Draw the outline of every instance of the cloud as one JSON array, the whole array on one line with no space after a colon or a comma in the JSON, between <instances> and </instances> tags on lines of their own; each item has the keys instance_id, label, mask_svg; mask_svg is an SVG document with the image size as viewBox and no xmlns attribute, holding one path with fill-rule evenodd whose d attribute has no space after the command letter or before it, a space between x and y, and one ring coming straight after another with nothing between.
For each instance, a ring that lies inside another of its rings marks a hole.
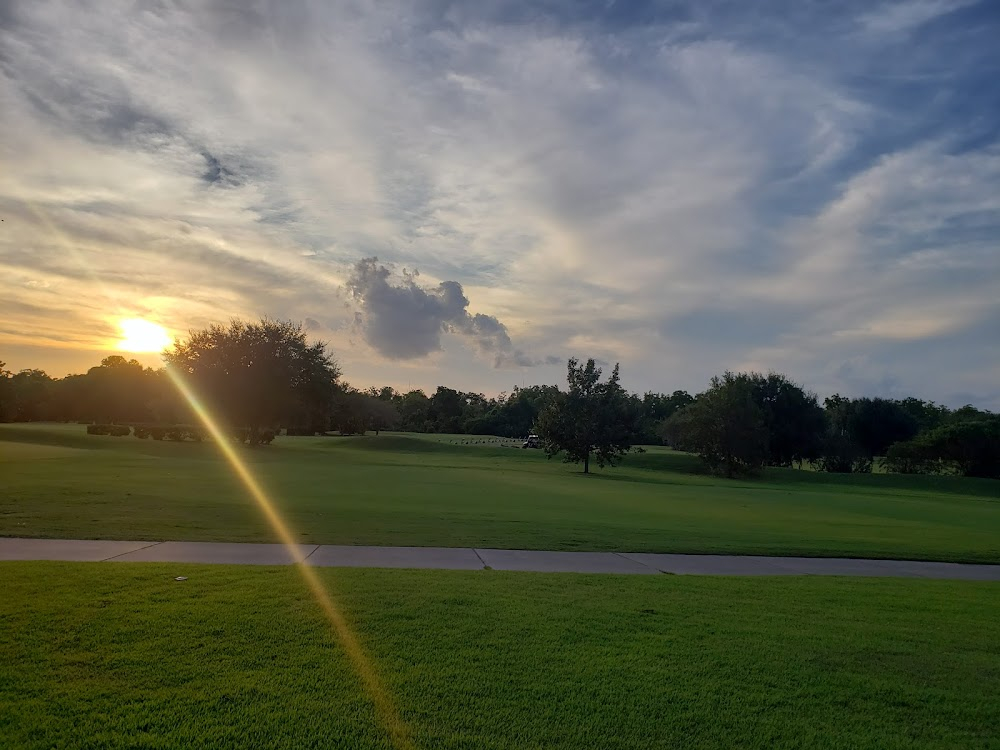
<instances>
[{"instance_id":1,"label":"cloud","mask_svg":"<svg viewBox=\"0 0 1000 750\"><path fill-rule=\"evenodd\" d=\"M403 270L396 279L391 268L379 264L377 256L357 261L346 283L347 292L361 307L355 318L356 327L375 350L390 359L411 359L420 358L441 350L441 338L444 333L456 334L471 342L479 352L492 356L495 367L530 367L542 364L552 364L554 358L537 359L514 347L506 326L494 316L468 312L469 300L464 293L462 285L454 281L443 281L435 286L420 286L418 272Z\"/></svg>"},{"instance_id":2,"label":"cloud","mask_svg":"<svg viewBox=\"0 0 1000 750\"><path fill-rule=\"evenodd\" d=\"M626 386L641 389L697 389L725 367L776 368L821 391L858 389L892 374L900 389L931 397L980 393L996 409L1000 350L982 345L997 314L1000 116L988 92L1000 71L1000 20L989 2L945 1L787 3L769 8L714 0L645 5L365 3L138 3L109 0L100 13L72 0L0 2L0 295L5 301L0 345L33 337L99 347L120 317L152 316L177 331L238 314L318 320L352 382L439 383L494 392L511 387L510 366L539 365L538 378L559 379L564 362L547 351L621 362ZM337 298L358 259L378 256L387 268L420 268L425 276L378 275L379 264L357 280L377 303Z\"/></svg>"},{"instance_id":3,"label":"cloud","mask_svg":"<svg viewBox=\"0 0 1000 750\"><path fill-rule=\"evenodd\" d=\"M863 27L868 31L882 33L895 33L908 31L943 15L951 13L979 2L979 0L896 0L892 2L885 2L873 10L862 15L860 20Z\"/></svg>"}]
</instances>

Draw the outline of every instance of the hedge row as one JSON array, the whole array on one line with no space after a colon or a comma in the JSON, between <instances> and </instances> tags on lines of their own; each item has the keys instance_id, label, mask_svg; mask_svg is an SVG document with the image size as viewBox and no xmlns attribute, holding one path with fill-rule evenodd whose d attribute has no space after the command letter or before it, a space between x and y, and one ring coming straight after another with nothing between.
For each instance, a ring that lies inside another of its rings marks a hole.
<instances>
[{"instance_id":1,"label":"hedge row","mask_svg":"<svg viewBox=\"0 0 1000 750\"><path fill-rule=\"evenodd\" d=\"M127 436L134 433L135 437L142 439L152 438L154 440L184 441L189 440L196 442L208 439L209 435L204 429L193 425L155 425L137 424L132 427L125 425L89 424L87 428L87 434L96 435ZM262 431L258 436L258 441L263 444L270 444L276 435L275 431L268 429ZM231 432L232 439L242 442L248 442L250 437L246 429L238 429Z\"/></svg>"},{"instance_id":2,"label":"hedge row","mask_svg":"<svg viewBox=\"0 0 1000 750\"><path fill-rule=\"evenodd\" d=\"M130 427L126 425L89 424L87 427L87 434L96 435L125 436L130 435L131 431Z\"/></svg>"}]
</instances>

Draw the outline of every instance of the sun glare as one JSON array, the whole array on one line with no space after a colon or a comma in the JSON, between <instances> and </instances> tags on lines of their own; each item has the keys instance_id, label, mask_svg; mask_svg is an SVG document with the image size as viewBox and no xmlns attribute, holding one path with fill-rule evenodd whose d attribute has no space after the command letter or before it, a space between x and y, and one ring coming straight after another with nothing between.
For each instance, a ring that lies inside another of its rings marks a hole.
<instances>
[{"instance_id":1,"label":"sun glare","mask_svg":"<svg viewBox=\"0 0 1000 750\"><path fill-rule=\"evenodd\" d=\"M172 343L172 339L162 326L142 319L127 319L118 322L123 335L117 346L120 350L137 353L146 352L157 352L161 351Z\"/></svg>"}]
</instances>

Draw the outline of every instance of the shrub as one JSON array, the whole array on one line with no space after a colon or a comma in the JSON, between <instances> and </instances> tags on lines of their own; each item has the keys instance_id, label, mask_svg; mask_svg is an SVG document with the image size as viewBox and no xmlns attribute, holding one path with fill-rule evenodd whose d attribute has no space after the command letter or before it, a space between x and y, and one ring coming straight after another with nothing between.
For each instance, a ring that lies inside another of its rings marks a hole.
<instances>
[{"instance_id":1,"label":"shrub","mask_svg":"<svg viewBox=\"0 0 1000 750\"><path fill-rule=\"evenodd\" d=\"M267 429L260 432L259 440L261 444L270 444L274 440L275 436L274 430Z\"/></svg>"},{"instance_id":2,"label":"shrub","mask_svg":"<svg viewBox=\"0 0 1000 750\"><path fill-rule=\"evenodd\" d=\"M150 434L150 430L147 426L135 425L133 429L135 437L140 439L144 439L148 438Z\"/></svg>"},{"instance_id":3,"label":"shrub","mask_svg":"<svg viewBox=\"0 0 1000 750\"><path fill-rule=\"evenodd\" d=\"M131 434L131 428L126 425L110 425L108 434L115 436L127 436Z\"/></svg>"},{"instance_id":4,"label":"shrub","mask_svg":"<svg viewBox=\"0 0 1000 750\"><path fill-rule=\"evenodd\" d=\"M166 433L166 429L162 427L155 427L150 428L150 434L153 439L158 441L162 441Z\"/></svg>"},{"instance_id":5,"label":"shrub","mask_svg":"<svg viewBox=\"0 0 1000 750\"><path fill-rule=\"evenodd\" d=\"M186 437L186 432L182 427L172 426L166 430L166 439L173 441L184 441Z\"/></svg>"},{"instance_id":6,"label":"shrub","mask_svg":"<svg viewBox=\"0 0 1000 750\"><path fill-rule=\"evenodd\" d=\"M930 455L927 445L918 440L910 440L896 443L889 447L887 454L881 463L889 472L905 474L927 474L938 473L943 469L941 461Z\"/></svg>"},{"instance_id":7,"label":"shrub","mask_svg":"<svg viewBox=\"0 0 1000 750\"><path fill-rule=\"evenodd\" d=\"M817 468L821 471L833 473L870 473L872 469L872 459L866 456L861 448L849 437L841 432L834 430L829 434L824 442L823 454L816 463Z\"/></svg>"},{"instance_id":8,"label":"shrub","mask_svg":"<svg viewBox=\"0 0 1000 750\"><path fill-rule=\"evenodd\" d=\"M91 424L87 426L87 434L92 435L105 435L109 434L110 429L111 425L97 424Z\"/></svg>"}]
</instances>

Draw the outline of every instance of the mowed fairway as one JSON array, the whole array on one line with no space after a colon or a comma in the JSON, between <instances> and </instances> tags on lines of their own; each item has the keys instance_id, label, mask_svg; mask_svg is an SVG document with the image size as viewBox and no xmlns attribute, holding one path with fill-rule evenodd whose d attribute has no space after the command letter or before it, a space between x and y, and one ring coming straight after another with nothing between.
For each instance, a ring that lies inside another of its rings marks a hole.
<instances>
[{"instance_id":1,"label":"mowed fairway","mask_svg":"<svg viewBox=\"0 0 1000 750\"><path fill-rule=\"evenodd\" d=\"M959 478L880 475L838 476L791 470L770 470L762 480L732 481L699 475L695 459L660 448L628 457L624 466L583 477L578 467L547 459L541 452L486 444L462 445L463 436L411 436L384 434L359 438L279 438L271 447L239 450L300 540L312 543L849 556L987 562L1000 562L1000 482ZM275 536L214 445L86 435L82 425L0 425L0 536L164 540L275 541Z\"/></svg>"},{"instance_id":2,"label":"mowed fairway","mask_svg":"<svg viewBox=\"0 0 1000 750\"><path fill-rule=\"evenodd\" d=\"M871 747L876 748L987 748L1000 741L1000 585L987 583L807 578L761 579L426 571L323 570L318 573L340 604L418 747L453 748ZM0 747L390 747L363 687L294 569L108 563L1 563L0 570Z\"/></svg>"}]
</instances>

